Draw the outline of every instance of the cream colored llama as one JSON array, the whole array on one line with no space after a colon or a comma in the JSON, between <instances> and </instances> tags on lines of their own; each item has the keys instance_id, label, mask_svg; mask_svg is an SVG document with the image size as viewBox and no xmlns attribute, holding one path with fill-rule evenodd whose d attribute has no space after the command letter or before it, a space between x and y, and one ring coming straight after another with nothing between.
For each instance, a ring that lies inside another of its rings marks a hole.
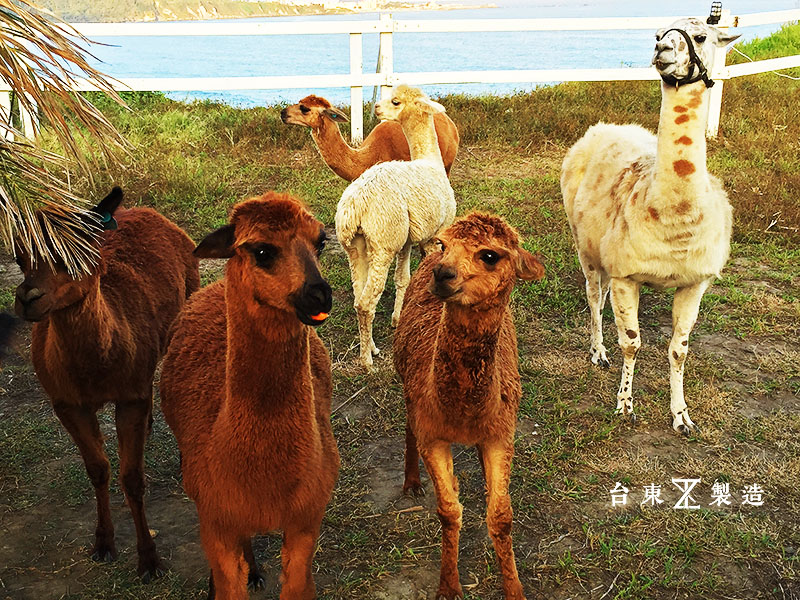
<instances>
[{"instance_id":1,"label":"cream colored llama","mask_svg":"<svg viewBox=\"0 0 800 600\"><path fill-rule=\"evenodd\" d=\"M657 33L655 51L652 61L661 76L662 100L658 136L636 125L619 126L600 123L592 127L567 153L562 166L561 185L564 202L586 280L586 291L591 313L591 359L594 364L609 367L602 335L602 310L609 287L624 361L616 411L633 419L632 382L636 356L641 344L637 313L640 287L644 284L659 288L676 288L673 306L673 334L669 348L671 403L674 429L686 434L696 430L684 399L683 376L689 336L697 317L701 298L728 260L731 231L731 208L721 183L706 170L706 128L710 81L705 70L711 69L715 48L724 46L737 38L695 19L681 19Z\"/></svg>"},{"instance_id":2,"label":"cream colored llama","mask_svg":"<svg viewBox=\"0 0 800 600\"><path fill-rule=\"evenodd\" d=\"M372 336L374 315L393 259L397 258L394 280L396 292L392 321L393 326L397 325L405 292L410 280L410 256L412 244L419 244L425 249L429 249L430 240L444 227L453 222L456 208L453 191L446 175L434 128L433 115L445 111L444 107L428 98L418 89L402 85L395 87L391 97L376 104L375 113L381 119L399 121L408 140L411 161L391 161L378 164L370 168L346 188L338 205L335 220L337 236L348 255L354 292L354 305L358 316L361 363L369 370L378 351Z\"/></svg>"}]
</instances>

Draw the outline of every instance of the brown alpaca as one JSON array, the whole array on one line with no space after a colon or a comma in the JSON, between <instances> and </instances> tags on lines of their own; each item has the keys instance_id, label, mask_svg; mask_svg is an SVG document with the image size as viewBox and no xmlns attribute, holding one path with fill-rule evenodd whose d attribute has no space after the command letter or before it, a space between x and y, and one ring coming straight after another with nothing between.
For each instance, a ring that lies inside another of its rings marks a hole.
<instances>
[{"instance_id":1,"label":"brown alpaca","mask_svg":"<svg viewBox=\"0 0 800 600\"><path fill-rule=\"evenodd\" d=\"M36 260L17 249L17 260L26 278L16 291L15 310L20 317L33 322L31 354L37 376L51 400L54 411L78 447L95 490L98 513L95 544L91 554L95 560L110 561L117 557L109 503L110 466L95 413L108 402L114 403L122 487L133 516L137 539L138 573L145 582L163 571L144 512L144 443L152 423L152 385L154 373L164 347L169 327L188 297L199 285L198 261L192 254L194 244L182 230L148 207L117 211L123 195L117 186L93 211L102 219L105 232L94 242L86 232L74 232L87 237L87 243L100 243L100 261L94 272L74 280L60 264L52 268L39 256Z\"/></svg>"},{"instance_id":2,"label":"brown alpaca","mask_svg":"<svg viewBox=\"0 0 800 600\"><path fill-rule=\"evenodd\" d=\"M382 121L374 128L358 148L350 147L342 136L337 123L350 120L345 114L333 107L326 99L313 95L309 95L293 105L284 108L281 113L281 118L285 123L310 127L312 136L325 163L339 176L348 181L353 181L370 167L378 163L396 160L411 161L408 142L399 123L392 121ZM445 170L448 175L455 159L459 143L459 134L456 126L446 113L434 114L434 125Z\"/></svg>"},{"instance_id":3,"label":"brown alpaca","mask_svg":"<svg viewBox=\"0 0 800 600\"><path fill-rule=\"evenodd\" d=\"M162 410L181 450L184 487L197 506L202 543L212 571L210 596L223 600L246 599L246 562L253 562L249 538L257 532L283 529L281 600L315 598L311 565L321 521L338 474L339 458L330 422L331 368L328 354L312 327L324 321L331 308L331 289L319 273L318 257L326 238L323 227L295 197L271 192L236 205L229 224L208 235L194 251L198 257L229 258L224 279L197 292L176 321L161 375Z\"/></svg>"},{"instance_id":4,"label":"brown alpaca","mask_svg":"<svg viewBox=\"0 0 800 600\"><path fill-rule=\"evenodd\" d=\"M545 272L539 261L520 246L517 233L500 218L475 212L449 226L439 237L443 249L426 257L413 277L405 300L393 343L394 363L403 381L407 413L404 493L422 493L419 470L420 454L434 484L442 530L442 560L437 600L463 599L457 566L462 507L458 500L458 483L453 471L451 443L477 445L487 489L487 522L502 572L505 599L525 599L516 568L511 538L512 512L508 490L517 414L521 395L516 334L508 304L516 279L540 279Z\"/></svg>"}]
</instances>

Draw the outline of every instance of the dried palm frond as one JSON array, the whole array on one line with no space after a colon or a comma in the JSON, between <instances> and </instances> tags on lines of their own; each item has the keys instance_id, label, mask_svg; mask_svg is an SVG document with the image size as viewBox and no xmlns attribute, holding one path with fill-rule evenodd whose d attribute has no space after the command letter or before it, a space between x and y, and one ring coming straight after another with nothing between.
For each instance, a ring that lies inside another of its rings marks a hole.
<instances>
[{"instance_id":1,"label":"dried palm frond","mask_svg":"<svg viewBox=\"0 0 800 600\"><path fill-rule=\"evenodd\" d=\"M120 103L124 104L114 89L112 80L90 65L88 59L94 57L81 45L90 43L82 34L50 13L21 1L0 0L0 78L15 94L21 110L40 115L48 124L64 153L91 178L90 167L81 148L81 140L93 138L105 159L114 159L118 152L127 152L127 142L104 115L82 95L72 90L88 85L106 93ZM53 172L63 172L66 164L64 157L38 149L29 142L11 142L4 138L22 136L12 125L10 115L0 115L0 238L11 251L15 237L34 256L38 255L53 265L59 258L73 275L88 271L96 261L96 250L90 239L80 235L81 223L92 222L83 201L73 196L65 182ZM35 215L40 208L43 216L40 220Z\"/></svg>"}]
</instances>

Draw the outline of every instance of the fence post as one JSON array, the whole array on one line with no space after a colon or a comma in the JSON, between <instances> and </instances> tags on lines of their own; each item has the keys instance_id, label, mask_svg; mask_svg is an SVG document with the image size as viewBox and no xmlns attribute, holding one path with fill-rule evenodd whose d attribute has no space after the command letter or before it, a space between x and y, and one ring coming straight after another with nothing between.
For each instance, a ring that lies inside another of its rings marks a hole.
<instances>
[{"instance_id":1,"label":"fence post","mask_svg":"<svg viewBox=\"0 0 800 600\"><path fill-rule=\"evenodd\" d=\"M351 88L351 143L358 145L363 141L363 86L354 84ZM350 33L350 71L351 75L357 75L360 80L363 75L363 58L362 35L359 33Z\"/></svg>"},{"instance_id":2,"label":"fence post","mask_svg":"<svg viewBox=\"0 0 800 600\"><path fill-rule=\"evenodd\" d=\"M379 72L384 76L383 80L386 84L380 86L380 99L383 100L387 98L391 91L393 70L393 18L391 14L381 14L381 26L385 25L388 31L384 32L382 26L382 31L380 34L379 57Z\"/></svg>"},{"instance_id":3,"label":"fence post","mask_svg":"<svg viewBox=\"0 0 800 600\"><path fill-rule=\"evenodd\" d=\"M714 64L710 77L716 84L710 89L706 135L708 138L717 136L719 127L721 112L724 81L723 76L725 72L727 51L726 47L715 47L714 52ZM731 15L730 10L723 10L719 23L717 27L727 34L731 22Z\"/></svg>"},{"instance_id":4,"label":"fence post","mask_svg":"<svg viewBox=\"0 0 800 600\"><path fill-rule=\"evenodd\" d=\"M3 130L0 134L7 140L12 141L14 140L14 135L11 129L12 125L12 116L11 109L12 107L11 92L0 92L0 118L3 122L2 126Z\"/></svg>"}]
</instances>

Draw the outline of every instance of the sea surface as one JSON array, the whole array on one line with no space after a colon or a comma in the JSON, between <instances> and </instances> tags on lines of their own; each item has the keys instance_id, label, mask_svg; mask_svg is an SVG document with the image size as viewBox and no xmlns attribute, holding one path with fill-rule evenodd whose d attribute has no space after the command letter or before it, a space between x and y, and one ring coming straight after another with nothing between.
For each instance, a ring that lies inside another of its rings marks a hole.
<instances>
[{"instance_id":1,"label":"sea surface","mask_svg":"<svg viewBox=\"0 0 800 600\"><path fill-rule=\"evenodd\" d=\"M96 64L106 73L120 79L131 77L216 77L343 74L349 73L349 35L322 35L177 37L165 36L137 37L99 37L95 40L107 45L92 45L89 50L102 61ZM576 32L440 33L394 33L394 72L404 72L480 70L639 67L649 66L653 48L653 31L580 31ZM498 7L439 11L409 11L392 13L395 19L475 19L562 18L633 16L697 16L709 13L710 1L674 0L670 3L624 0L494 0ZM209 90L169 93L170 97L183 100L213 100L244 107L293 102L310 93L319 93L335 103L349 104L349 88L263 90L224 92ZM465 84L424 86L425 91L434 96L450 93L481 94L504 94L533 89L537 84ZM800 8L800 0L727 0L722 6L736 14ZM278 22L378 19L377 12L351 15L282 17L255 20ZM375 72L378 53L378 34L363 36L364 72ZM777 29L779 24L738 29L745 39L764 36ZM458 0L460 4L479 3L486 4L487 0ZM368 102L375 91L368 87L364 92Z\"/></svg>"}]
</instances>

